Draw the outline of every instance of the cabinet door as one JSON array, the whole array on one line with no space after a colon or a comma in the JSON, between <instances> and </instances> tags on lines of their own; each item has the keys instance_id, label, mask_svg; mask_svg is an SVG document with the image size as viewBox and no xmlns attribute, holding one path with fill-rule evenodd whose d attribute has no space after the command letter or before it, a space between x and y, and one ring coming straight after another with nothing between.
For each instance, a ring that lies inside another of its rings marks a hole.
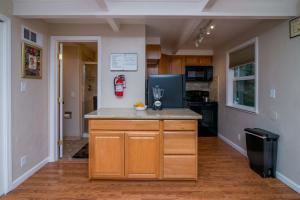
<instances>
[{"instance_id":1,"label":"cabinet door","mask_svg":"<svg viewBox=\"0 0 300 200\"><path fill-rule=\"evenodd\" d=\"M197 179L197 160L196 162L197 157L194 155L165 155L164 158L164 178L169 179Z\"/></svg>"},{"instance_id":2,"label":"cabinet door","mask_svg":"<svg viewBox=\"0 0 300 200\"><path fill-rule=\"evenodd\" d=\"M150 179L154 178L158 178L159 174L159 146L160 148L159 141L159 132L126 132L125 135L125 175L129 178L146 178L144 179L150 178Z\"/></svg>"},{"instance_id":3,"label":"cabinet door","mask_svg":"<svg viewBox=\"0 0 300 200\"><path fill-rule=\"evenodd\" d=\"M159 66L158 71L159 74L169 74L170 72L170 56L164 54L163 53L159 62Z\"/></svg>"},{"instance_id":4,"label":"cabinet door","mask_svg":"<svg viewBox=\"0 0 300 200\"><path fill-rule=\"evenodd\" d=\"M172 56L171 58L170 69L172 74L183 74L185 70L184 71L185 63L185 57L181 56Z\"/></svg>"},{"instance_id":5,"label":"cabinet door","mask_svg":"<svg viewBox=\"0 0 300 200\"><path fill-rule=\"evenodd\" d=\"M90 147L90 155L89 159L90 177L109 178L120 177L124 177L124 132L110 131L101 131L97 132L91 132L89 141Z\"/></svg>"},{"instance_id":6,"label":"cabinet door","mask_svg":"<svg viewBox=\"0 0 300 200\"><path fill-rule=\"evenodd\" d=\"M211 66L212 64L212 56L201 56L199 60L199 65L202 66Z\"/></svg>"},{"instance_id":7,"label":"cabinet door","mask_svg":"<svg viewBox=\"0 0 300 200\"><path fill-rule=\"evenodd\" d=\"M186 66L199 66L200 62L199 64L200 60L199 62L199 56L186 56Z\"/></svg>"}]
</instances>

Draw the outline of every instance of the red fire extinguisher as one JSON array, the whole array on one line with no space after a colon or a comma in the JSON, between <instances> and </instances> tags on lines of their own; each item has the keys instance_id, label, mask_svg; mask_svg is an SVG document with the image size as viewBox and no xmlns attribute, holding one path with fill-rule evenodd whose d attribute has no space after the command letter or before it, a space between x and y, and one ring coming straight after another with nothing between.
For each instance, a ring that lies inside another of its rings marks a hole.
<instances>
[{"instance_id":1,"label":"red fire extinguisher","mask_svg":"<svg viewBox=\"0 0 300 200\"><path fill-rule=\"evenodd\" d=\"M115 96L120 97L122 97L124 95L124 91L126 87L125 82L125 75L119 75L115 77L114 80L114 86Z\"/></svg>"}]
</instances>

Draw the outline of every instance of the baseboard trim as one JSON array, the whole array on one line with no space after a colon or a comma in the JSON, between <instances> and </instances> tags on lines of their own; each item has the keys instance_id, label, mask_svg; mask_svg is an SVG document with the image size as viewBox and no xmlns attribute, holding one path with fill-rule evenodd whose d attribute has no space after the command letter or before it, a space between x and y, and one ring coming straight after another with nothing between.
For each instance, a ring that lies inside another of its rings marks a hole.
<instances>
[{"instance_id":1,"label":"baseboard trim","mask_svg":"<svg viewBox=\"0 0 300 200\"><path fill-rule=\"evenodd\" d=\"M276 178L289 187L298 193L300 193L300 185L295 182L278 171L276 171ZM247 157L247 151L242 148L236 144L234 143L223 135L219 133L218 136L220 139L235 149L243 155Z\"/></svg>"},{"instance_id":2,"label":"baseboard trim","mask_svg":"<svg viewBox=\"0 0 300 200\"><path fill-rule=\"evenodd\" d=\"M32 168L30 169L22 175L15 180L13 182L10 188L10 191L14 190L16 188L26 180L39 170L48 163L49 159L49 157L46 158Z\"/></svg>"},{"instance_id":3,"label":"baseboard trim","mask_svg":"<svg viewBox=\"0 0 300 200\"><path fill-rule=\"evenodd\" d=\"M277 171L276 172L276 178L292 189L298 193L300 194L300 185L295 182L287 177L281 173Z\"/></svg>"},{"instance_id":4,"label":"baseboard trim","mask_svg":"<svg viewBox=\"0 0 300 200\"><path fill-rule=\"evenodd\" d=\"M220 139L231 146L236 150L246 157L247 157L247 151L241 147L234 143L223 135L219 133L218 136Z\"/></svg>"}]
</instances>

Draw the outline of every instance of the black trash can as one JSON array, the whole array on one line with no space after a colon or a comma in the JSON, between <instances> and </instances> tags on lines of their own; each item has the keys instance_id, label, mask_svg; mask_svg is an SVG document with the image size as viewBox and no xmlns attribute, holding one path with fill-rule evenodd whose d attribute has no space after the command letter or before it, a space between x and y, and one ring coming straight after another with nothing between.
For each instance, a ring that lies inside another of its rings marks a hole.
<instances>
[{"instance_id":1,"label":"black trash can","mask_svg":"<svg viewBox=\"0 0 300 200\"><path fill-rule=\"evenodd\" d=\"M252 169L261 176L265 178L266 177L275 177L276 175L277 150L277 147L279 135L270 132L262 129L256 128L247 128L245 129L246 137L247 153L251 169Z\"/></svg>"}]
</instances>

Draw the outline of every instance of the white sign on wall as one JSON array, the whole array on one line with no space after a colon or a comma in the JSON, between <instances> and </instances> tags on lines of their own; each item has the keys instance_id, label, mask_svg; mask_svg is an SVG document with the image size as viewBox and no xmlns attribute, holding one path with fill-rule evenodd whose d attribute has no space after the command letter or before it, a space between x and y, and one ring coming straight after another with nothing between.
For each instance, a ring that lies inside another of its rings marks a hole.
<instances>
[{"instance_id":1,"label":"white sign on wall","mask_svg":"<svg viewBox=\"0 0 300 200\"><path fill-rule=\"evenodd\" d=\"M115 71L136 71L137 69L138 60L137 55L136 53L112 53L110 56L110 70Z\"/></svg>"}]
</instances>

